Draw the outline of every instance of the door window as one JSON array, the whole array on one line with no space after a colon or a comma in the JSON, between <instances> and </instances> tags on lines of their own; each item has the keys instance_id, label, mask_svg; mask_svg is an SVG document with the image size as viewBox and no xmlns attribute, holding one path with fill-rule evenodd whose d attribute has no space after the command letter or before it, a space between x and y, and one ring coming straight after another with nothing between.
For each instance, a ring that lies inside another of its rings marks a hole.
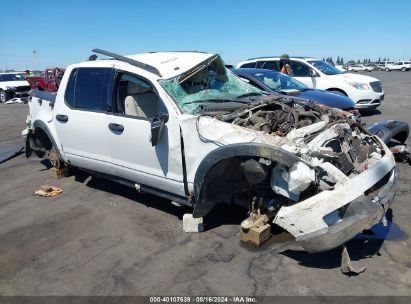
<instances>
[{"instance_id":1,"label":"door window","mask_svg":"<svg viewBox=\"0 0 411 304\"><path fill-rule=\"evenodd\" d=\"M241 68L255 68L256 64L256 62L252 62L250 63L246 63L241 66Z\"/></svg>"},{"instance_id":2,"label":"door window","mask_svg":"<svg viewBox=\"0 0 411 304\"><path fill-rule=\"evenodd\" d=\"M163 104L159 100L159 98L153 86L147 81L133 75L128 74L120 74L117 80L115 105L114 106L114 112L118 114L123 115L146 119L150 119L160 112L165 112Z\"/></svg>"},{"instance_id":3,"label":"door window","mask_svg":"<svg viewBox=\"0 0 411 304\"><path fill-rule=\"evenodd\" d=\"M96 111L107 111L110 100L113 75L113 69L109 68L79 68L72 71L67 86L65 96L66 104L70 107L77 109Z\"/></svg>"},{"instance_id":4,"label":"door window","mask_svg":"<svg viewBox=\"0 0 411 304\"><path fill-rule=\"evenodd\" d=\"M272 70L279 71L279 61L265 61L261 62L260 68L264 69L268 69Z\"/></svg>"},{"instance_id":5,"label":"door window","mask_svg":"<svg viewBox=\"0 0 411 304\"><path fill-rule=\"evenodd\" d=\"M310 69L306 64L296 61L292 61L291 59L290 63L289 63L292 70L292 75L289 76L298 77L310 77Z\"/></svg>"}]
</instances>

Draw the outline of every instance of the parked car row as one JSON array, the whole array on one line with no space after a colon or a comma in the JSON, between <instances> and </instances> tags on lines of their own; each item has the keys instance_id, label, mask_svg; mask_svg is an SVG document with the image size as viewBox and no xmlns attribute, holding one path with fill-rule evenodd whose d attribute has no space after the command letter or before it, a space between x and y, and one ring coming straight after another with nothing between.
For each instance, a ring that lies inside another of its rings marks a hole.
<instances>
[{"instance_id":1,"label":"parked car row","mask_svg":"<svg viewBox=\"0 0 411 304\"><path fill-rule=\"evenodd\" d=\"M291 76L304 84L309 88L323 90L336 94L348 97L353 100L357 109L370 109L379 107L384 99L383 84L377 79L369 76L352 74L343 72L331 65L321 60L310 57L290 57L287 62L291 68ZM239 63L236 68L254 68L267 69L279 71L280 61L283 60L279 57L264 57L260 58L253 58Z\"/></svg>"},{"instance_id":2,"label":"parked car row","mask_svg":"<svg viewBox=\"0 0 411 304\"><path fill-rule=\"evenodd\" d=\"M345 70L356 72L363 71L367 72L376 71L401 71L405 72L411 69L411 61L396 61L398 62L390 61L384 61L379 63L357 64L351 64L344 67Z\"/></svg>"},{"instance_id":3,"label":"parked car row","mask_svg":"<svg viewBox=\"0 0 411 304\"><path fill-rule=\"evenodd\" d=\"M388 72L391 71L403 71L403 72L407 71L411 69L411 61L400 61L393 63L389 63L385 65L382 69Z\"/></svg>"}]
</instances>

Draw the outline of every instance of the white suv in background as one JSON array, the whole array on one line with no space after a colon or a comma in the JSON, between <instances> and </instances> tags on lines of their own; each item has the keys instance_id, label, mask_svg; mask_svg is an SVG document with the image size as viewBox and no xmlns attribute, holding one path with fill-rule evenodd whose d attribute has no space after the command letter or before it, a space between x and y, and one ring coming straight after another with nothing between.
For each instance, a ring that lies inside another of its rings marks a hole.
<instances>
[{"instance_id":1,"label":"white suv in background","mask_svg":"<svg viewBox=\"0 0 411 304\"><path fill-rule=\"evenodd\" d=\"M398 62L390 64L387 64L385 67L385 71L400 70L404 72L411 69L411 61L398 61Z\"/></svg>"},{"instance_id":2,"label":"white suv in background","mask_svg":"<svg viewBox=\"0 0 411 304\"><path fill-rule=\"evenodd\" d=\"M370 66L366 66L362 64L353 64L348 67L348 71L355 71L353 72L363 71L370 72L374 70L374 67Z\"/></svg>"},{"instance_id":3,"label":"white suv in background","mask_svg":"<svg viewBox=\"0 0 411 304\"><path fill-rule=\"evenodd\" d=\"M292 70L292 77L302 82L311 88L325 90L338 94L347 96L353 100L356 104L356 108L361 109L370 109L379 107L384 99L384 93L382 84L378 79L368 76L343 72L323 61L312 57L291 57L285 60L290 66ZM237 68L258 68L269 69L279 71L280 57L262 57L251 59L238 63Z\"/></svg>"}]
</instances>

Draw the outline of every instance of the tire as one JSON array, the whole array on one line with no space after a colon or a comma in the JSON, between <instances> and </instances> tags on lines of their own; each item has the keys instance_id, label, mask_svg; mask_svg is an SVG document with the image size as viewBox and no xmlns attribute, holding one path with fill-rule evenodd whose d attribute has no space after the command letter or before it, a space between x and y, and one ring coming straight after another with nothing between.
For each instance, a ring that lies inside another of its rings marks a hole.
<instances>
[{"instance_id":1,"label":"tire","mask_svg":"<svg viewBox=\"0 0 411 304\"><path fill-rule=\"evenodd\" d=\"M407 70L408 69L404 67L400 70L403 72L406 72Z\"/></svg>"},{"instance_id":2,"label":"tire","mask_svg":"<svg viewBox=\"0 0 411 304\"><path fill-rule=\"evenodd\" d=\"M385 69L386 72L390 72L390 69L389 68L385 68Z\"/></svg>"},{"instance_id":3,"label":"tire","mask_svg":"<svg viewBox=\"0 0 411 304\"><path fill-rule=\"evenodd\" d=\"M327 90L328 92L338 95L342 96L347 97L347 93L346 95L344 92L336 90Z\"/></svg>"},{"instance_id":4,"label":"tire","mask_svg":"<svg viewBox=\"0 0 411 304\"><path fill-rule=\"evenodd\" d=\"M64 163L59 157L57 152L55 148L54 147L50 150L49 150L48 154L50 162L53 166L53 167L57 169L61 169L64 167Z\"/></svg>"},{"instance_id":5,"label":"tire","mask_svg":"<svg viewBox=\"0 0 411 304\"><path fill-rule=\"evenodd\" d=\"M0 103L4 103L10 99L10 97L9 93L3 90L0 90Z\"/></svg>"}]
</instances>

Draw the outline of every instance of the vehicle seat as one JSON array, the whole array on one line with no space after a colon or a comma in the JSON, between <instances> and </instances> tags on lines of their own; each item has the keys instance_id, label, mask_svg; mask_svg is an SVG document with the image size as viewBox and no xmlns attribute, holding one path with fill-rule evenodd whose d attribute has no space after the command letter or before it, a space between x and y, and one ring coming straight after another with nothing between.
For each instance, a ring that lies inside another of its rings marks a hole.
<instances>
[{"instance_id":1,"label":"vehicle seat","mask_svg":"<svg viewBox=\"0 0 411 304\"><path fill-rule=\"evenodd\" d=\"M150 118L154 117L157 113L158 101L158 96L153 92L151 87L129 81L127 87L127 93L128 95L125 99L125 114L128 115L141 117L146 118Z\"/></svg>"}]
</instances>

